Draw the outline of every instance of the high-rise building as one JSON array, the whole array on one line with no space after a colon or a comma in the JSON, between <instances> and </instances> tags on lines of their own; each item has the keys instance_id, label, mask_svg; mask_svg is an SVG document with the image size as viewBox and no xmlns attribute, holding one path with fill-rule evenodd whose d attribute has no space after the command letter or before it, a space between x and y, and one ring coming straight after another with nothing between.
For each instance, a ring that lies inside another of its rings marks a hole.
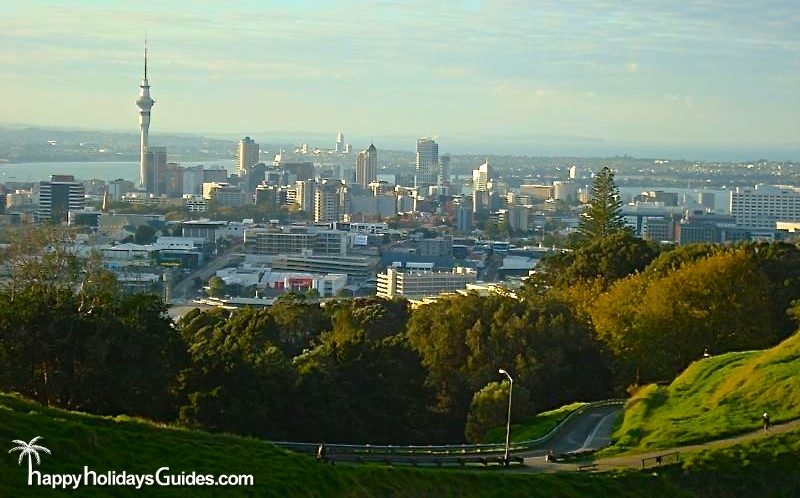
<instances>
[{"instance_id":1,"label":"high-rise building","mask_svg":"<svg viewBox=\"0 0 800 498\"><path fill-rule=\"evenodd\" d=\"M260 146L248 136L241 140L238 145L237 154L237 172L241 177L243 173L249 172L252 167L259 163L260 153Z\"/></svg>"},{"instance_id":2,"label":"high-rise building","mask_svg":"<svg viewBox=\"0 0 800 498\"><path fill-rule=\"evenodd\" d=\"M474 191L485 191L489 190L489 185L491 174L491 170L487 159L484 164L480 165L478 169L473 170L473 187Z\"/></svg>"},{"instance_id":3,"label":"high-rise building","mask_svg":"<svg viewBox=\"0 0 800 498\"><path fill-rule=\"evenodd\" d=\"M439 158L439 168L437 181L438 185L449 185L450 181L450 155L445 154Z\"/></svg>"},{"instance_id":4,"label":"high-rise building","mask_svg":"<svg viewBox=\"0 0 800 498\"><path fill-rule=\"evenodd\" d=\"M697 196L697 203L705 209L709 211L715 211L715 194L707 192L699 192Z\"/></svg>"},{"instance_id":5,"label":"high-rise building","mask_svg":"<svg viewBox=\"0 0 800 498\"><path fill-rule=\"evenodd\" d=\"M456 217L456 230L463 233L468 233L472 230L473 226L473 211L470 207L466 206L458 206L455 211Z\"/></svg>"},{"instance_id":6,"label":"high-rise building","mask_svg":"<svg viewBox=\"0 0 800 498\"><path fill-rule=\"evenodd\" d=\"M579 173L578 169L576 165L571 165L568 169L568 179L573 180L577 179L579 174Z\"/></svg>"},{"instance_id":7,"label":"high-rise building","mask_svg":"<svg viewBox=\"0 0 800 498\"><path fill-rule=\"evenodd\" d=\"M788 222L795 221L800 221L800 188L780 186L759 185L754 188L744 187L737 187L735 191L730 191L730 212L736 219L736 225L741 227L775 229L778 221Z\"/></svg>"},{"instance_id":8,"label":"high-rise building","mask_svg":"<svg viewBox=\"0 0 800 498\"><path fill-rule=\"evenodd\" d=\"M182 195L197 195L202 193L202 185L204 180L203 165L197 165L190 167L184 168L183 172L182 189Z\"/></svg>"},{"instance_id":9,"label":"high-rise building","mask_svg":"<svg viewBox=\"0 0 800 498\"><path fill-rule=\"evenodd\" d=\"M340 180L325 179L317 187L315 194L314 222L335 222L348 221L350 204L350 196L347 188Z\"/></svg>"},{"instance_id":10,"label":"high-rise building","mask_svg":"<svg viewBox=\"0 0 800 498\"><path fill-rule=\"evenodd\" d=\"M438 145L434 139L430 137L417 139L416 156L416 163L415 186L422 192L427 192L429 186L436 184L439 171Z\"/></svg>"},{"instance_id":11,"label":"high-rise building","mask_svg":"<svg viewBox=\"0 0 800 498\"><path fill-rule=\"evenodd\" d=\"M377 180L377 151L374 145L372 143L369 148L359 153L357 157L356 166L356 184L360 185L363 189L367 189L370 183Z\"/></svg>"},{"instance_id":12,"label":"high-rise building","mask_svg":"<svg viewBox=\"0 0 800 498\"><path fill-rule=\"evenodd\" d=\"M335 152L339 153L343 153L344 151L344 141L343 134L340 130L337 134L335 146Z\"/></svg>"},{"instance_id":13,"label":"high-rise building","mask_svg":"<svg viewBox=\"0 0 800 498\"><path fill-rule=\"evenodd\" d=\"M145 43L144 56L144 75L140 87L140 94L136 101L136 105L139 110L140 138L140 160L139 185L144 188L146 181L146 158L145 158L148 147L148 140L151 110L155 102L150 96L150 87L147 76L147 46Z\"/></svg>"},{"instance_id":14,"label":"high-rise building","mask_svg":"<svg viewBox=\"0 0 800 498\"><path fill-rule=\"evenodd\" d=\"M129 192L135 190L135 186L133 182L127 180L121 179L116 179L108 182L108 192L110 197L112 201L120 201L123 196Z\"/></svg>"},{"instance_id":15,"label":"high-rise building","mask_svg":"<svg viewBox=\"0 0 800 498\"><path fill-rule=\"evenodd\" d=\"M143 163L144 165L144 181L143 186L145 191L149 194L156 196L164 193L164 179L166 174L167 162L167 151L166 147L149 147L145 150Z\"/></svg>"},{"instance_id":16,"label":"high-rise building","mask_svg":"<svg viewBox=\"0 0 800 498\"><path fill-rule=\"evenodd\" d=\"M553 184L553 197L555 200L559 200L571 203L577 203L578 199L578 185L571 181L555 181Z\"/></svg>"},{"instance_id":17,"label":"high-rise building","mask_svg":"<svg viewBox=\"0 0 800 498\"><path fill-rule=\"evenodd\" d=\"M220 167L216 169L203 169L203 183L214 182L227 182L228 178L228 173L226 169Z\"/></svg>"},{"instance_id":18,"label":"high-rise building","mask_svg":"<svg viewBox=\"0 0 800 498\"><path fill-rule=\"evenodd\" d=\"M313 162L285 162L281 161L277 165L281 172L282 180L283 183L288 184L295 181L300 181L314 179L315 175L314 165Z\"/></svg>"},{"instance_id":19,"label":"high-rise building","mask_svg":"<svg viewBox=\"0 0 800 498\"><path fill-rule=\"evenodd\" d=\"M66 221L70 210L83 210L85 206L85 190L83 184L76 181L72 175L51 175L50 181L39 181L39 207L36 218L40 221L50 221L54 223L60 223Z\"/></svg>"},{"instance_id":20,"label":"high-rise building","mask_svg":"<svg viewBox=\"0 0 800 498\"><path fill-rule=\"evenodd\" d=\"M167 163L164 175L164 181L163 188L160 188L159 192L167 196L167 197L178 198L183 195L183 178L184 168L178 163L170 162Z\"/></svg>"},{"instance_id":21,"label":"high-rise building","mask_svg":"<svg viewBox=\"0 0 800 498\"><path fill-rule=\"evenodd\" d=\"M295 183L295 188L296 194L295 199L301 210L308 213L314 211L315 196L316 188L316 183L312 178L307 180L297 180Z\"/></svg>"}]
</instances>

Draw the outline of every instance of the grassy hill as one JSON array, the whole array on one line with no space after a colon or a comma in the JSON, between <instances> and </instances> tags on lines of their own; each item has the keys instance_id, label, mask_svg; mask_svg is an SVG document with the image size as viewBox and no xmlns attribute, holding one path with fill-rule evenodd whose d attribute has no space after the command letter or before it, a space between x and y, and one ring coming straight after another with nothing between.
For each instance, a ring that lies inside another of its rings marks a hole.
<instances>
[{"instance_id":1,"label":"grassy hill","mask_svg":"<svg viewBox=\"0 0 800 498\"><path fill-rule=\"evenodd\" d=\"M761 426L761 413L768 412L773 423L800 418L800 334L796 334L775 347L764 351L731 353L697 361L668 386L651 385L643 388L627 403L622 424L615 432L616 450L663 448L716 439L725 436L755 430Z\"/></svg>"},{"instance_id":2,"label":"grassy hill","mask_svg":"<svg viewBox=\"0 0 800 498\"><path fill-rule=\"evenodd\" d=\"M41 444L51 449L52 455L44 455L38 470L45 473L80 472L85 465L100 473L110 470L149 473L162 466L169 466L172 474L181 472L254 474L256 486L239 488L149 488L139 491L132 488L81 488L76 492L27 487L25 463L18 467L16 453L0 458L0 496L175 496L402 497L623 497L696 497L733 496L745 489L759 490L762 496L797 496L790 491L800 489L800 475L787 469L795 460L785 457L800 445L800 433L789 434L718 453L714 452L689 459L682 468L664 469L657 474L633 471L619 473L538 475L494 469L454 470L398 468L378 466L321 465L306 457L291 453L254 439L171 428L125 417L99 417L49 408L9 395L0 394L0 438L11 448L11 439L29 440L36 436L43 436ZM743 474L739 462L742 458L750 463Z\"/></svg>"},{"instance_id":3,"label":"grassy hill","mask_svg":"<svg viewBox=\"0 0 800 498\"><path fill-rule=\"evenodd\" d=\"M576 402L556 409L540 413L530 418L518 423L511 425L510 438L512 442L527 441L541 437L545 435L555 428L559 423L571 413L586 405L588 403ZM505 442L506 426L493 427L488 431L484 442L489 443L501 443Z\"/></svg>"}]
</instances>

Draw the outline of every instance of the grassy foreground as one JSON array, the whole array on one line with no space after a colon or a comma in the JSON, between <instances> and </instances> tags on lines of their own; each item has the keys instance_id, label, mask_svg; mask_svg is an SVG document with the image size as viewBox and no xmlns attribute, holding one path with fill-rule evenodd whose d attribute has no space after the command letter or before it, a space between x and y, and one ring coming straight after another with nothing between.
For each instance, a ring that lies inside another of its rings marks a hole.
<instances>
[{"instance_id":1,"label":"grassy foreground","mask_svg":"<svg viewBox=\"0 0 800 498\"><path fill-rule=\"evenodd\" d=\"M571 413L588 404L580 401L556 409L540 413L526 420L516 424L511 424L510 439L514 442L527 441L541 437L548 433L553 429L565 418ZM501 443L505 441L506 427L501 426L490 429L487 433L485 443Z\"/></svg>"},{"instance_id":2,"label":"grassy foreground","mask_svg":"<svg viewBox=\"0 0 800 498\"><path fill-rule=\"evenodd\" d=\"M775 347L764 351L731 353L697 361L668 386L649 385L643 388L627 403L622 424L613 434L617 443L613 449L618 451L673 447L681 444L702 442L761 428L761 413L768 412L773 423L800 418L800 334L796 334Z\"/></svg>"},{"instance_id":3,"label":"grassy foreground","mask_svg":"<svg viewBox=\"0 0 800 498\"><path fill-rule=\"evenodd\" d=\"M181 472L254 474L256 486L237 488L148 488L138 491L132 488L82 488L75 492L29 487L25 484L26 467L17 465L17 456L4 453L0 467L0 496L277 496L300 497L594 497L695 497L734 496L748 489L759 490L762 496L798 496L791 491L800 489L800 475L787 470L787 465L796 466L795 460L784 457L800 447L800 432L741 447L740 454L729 455L733 450L694 457L684 466L656 474L631 471L620 473L539 475L488 470L448 470L397 468L374 466L320 465L309 458L284 451L266 443L252 439L171 428L125 417L105 418L47 408L13 396L0 394L0 438L10 450L12 439L29 440L36 436L44 436L40 443L51 450L52 455L44 455L37 469L44 473L75 473L85 465L99 473L110 470L149 473L162 466L170 466L172 474ZM740 467L742 458L750 462L744 474ZM780 488L769 487L780 483Z\"/></svg>"}]
</instances>

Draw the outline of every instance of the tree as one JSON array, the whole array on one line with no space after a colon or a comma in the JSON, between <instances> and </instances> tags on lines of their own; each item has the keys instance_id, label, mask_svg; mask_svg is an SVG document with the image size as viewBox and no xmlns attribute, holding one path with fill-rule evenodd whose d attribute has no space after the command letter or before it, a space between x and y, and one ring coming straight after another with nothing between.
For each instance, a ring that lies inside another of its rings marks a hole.
<instances>
[{"instance_id":1,"label":"tree","mask_svg":"<svg viewBox=\"0 0 800 498\"><path fill-rule=\"evenodd\" d=\"M222 278L217 276L209 278L208 284L209 290L209 296L218 298L222 297L226 294L227 290L227 286Z\"/></svg>"},{"instance_id":2,"label":"tree","mask_svg":"<svg viewBox=\"0 0 800 498\"><path fill-rule=\"evenodd\" d=\"M660 249L657 244L634 237L629 231L625 230L604 237L591 240L574 250L558 253L544 258L536 275L529 280L527 287L532 290L544 291L551 287L569 287L592 280L599 280L603 289L615 281L630 274L644 270L659 254Z\"/></svg>"},{"instance_id":3,"label":"tree","mask_svg":"<svg viewBox=\"0 0 800 498\"><path fill-rule=\"evenodd\" d=\"M598 238L603 238L615 233L627 230L621 212L622 203L618 189L614 182L614 174L608 167L604 167L595 177L591 190L592 197L587 211L582 214L578 230L579 240L583 243L589 242Z\"/></svg>"},{"instance_id":4,"label":"tree","mask_svg":"<svg viewBox=\"0 0 800 498\"><path fill-rule=\"evenodd\" d=\"M645 272L620 281L596 301L592 316L598 337L606 344L617 360L615 369L618 387L646 382L671 380L692 362L700 358L706 349L714 353L764 348L775 344L781 338L780 323L785 310L778 314L773 307L769 281L746 251L738 250L734 252L722 252L684 265L661 278L656 278Z\"/></svg>"},{"instance_id":5,"label":"tree","mask_svg":"<svg viewBox=\"0 0 800 498\"><path fill-rule=\"evenodd\" d=\"M502 381L492 381L474 394L467 417L465 428L465 435L467 440L474 443L483 442L488 430L495 427L506 424L508 412L508 399L510 383ZM512 400L512 419L527 415L530 411L528 390L524 386L515 385Z\"/></svg>"},{"instance_id":6,"label":"tree","mask_svg":"<svg viewBox=\"0 0 800 498\"><path fill-rule=\"evenodd\" d=\"M143 245L153 243L155 239L156 231L153 227L147 224L142 224L137 227L134 238L135 243Z\"/></svg>"}]
</instances>

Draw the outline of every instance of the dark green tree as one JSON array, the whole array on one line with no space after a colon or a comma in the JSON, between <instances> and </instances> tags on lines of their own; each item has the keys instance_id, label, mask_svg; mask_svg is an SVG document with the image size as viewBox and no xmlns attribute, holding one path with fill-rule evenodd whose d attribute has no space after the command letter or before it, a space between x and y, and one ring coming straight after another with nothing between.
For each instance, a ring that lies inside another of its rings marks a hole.
<instances>
[{"instance_id":1,"label":"dark green tree","mask_svg":"<svg viewBox=\"0 0 800 498\"><path fill-rule=\"evenodd\" d=\"M223 279L217 276L215 276L210 279L208 284L209 290L209 295L212 297L220 297L224 296L227 291L227 286L223 280Z\"/></svg>"},{"instance_id":2,"label":"dark green tree","mask_svg":"<svg viewBox=\"0 0 800 498\"><path fill-rule=\"evenodd\" d=\"M646 241L633 236L629 231L623 230L604 237L591 240L574 250L558 253L544 258L536 275L527 282L526 289L542 293L551 287L567 287L593 280L601 281L601 287L605 288L613 282L630 274L644 270L659 254L660 247L652 241Z\"/></svg>"},{"instance_id":3,"label":"dark green tree","mask_svg":"<svg viewBox=\"0 0 800 498\"><path fill-rule=\"evenodd\" d=\"M483 443L488 430L494 427L505 426L508 412L508 396L509 382L497 380L489 383L483 388L475 393L472 399L466 421L465 434L467 440L474 443ZM527 415L530 411L529 402L529 391L523 386L515 385L512 400L512 423Z\"/></svg>"},{"instance_id":4,"label":"dark green tree","mask_svg":"<svg viewBox=\"0 0 800 498\"><path fill-rule=\"evenodd\" d=\"M154 242L156 234L156 230L151 226L146 224L142 224L137 227L134 237L135 244L150 244Z\"/></svg>"},{"instance_id":5,"label":"dark green tree","mask_svg":"<svg viewBox=\"0 0 800 498\"><path fill-rule=\"evenodd\" d=\"M591 193L592 197L587 211L582 214L578 230L578 239L580 243L586 243L599 238L603 238L615 233L627 230L621 212L622 203L618 189L614 182L614 174L607 166L597 173L593 182Z\"/></svg>"}]
</instances>

